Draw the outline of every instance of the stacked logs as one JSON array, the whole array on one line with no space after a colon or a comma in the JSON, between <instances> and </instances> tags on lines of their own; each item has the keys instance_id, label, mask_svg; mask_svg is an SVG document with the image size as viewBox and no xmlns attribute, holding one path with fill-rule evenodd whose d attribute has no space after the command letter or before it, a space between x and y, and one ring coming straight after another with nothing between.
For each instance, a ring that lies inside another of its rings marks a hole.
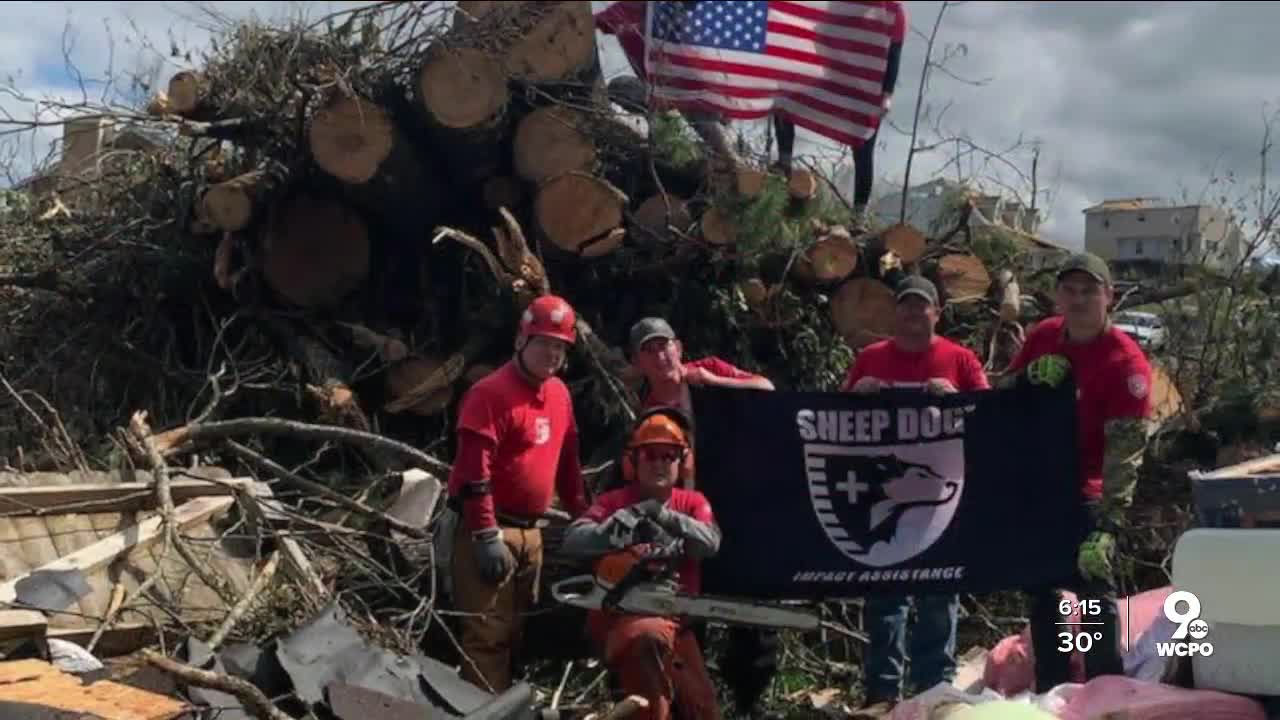
<instances>
[{"instance_id":1,"label":"stacked logs","mask_svg":"<svg viewBox=\"0 0 1280 720\"><path fill-rule=\"evenodd\" d=\"M194 71L176 73L149 110L183 123L184 134L235 144L247 163L240 173L209 173L184 221L192 232L217 237L215 274L220 285L246 303L268 300L310 318L342 318L341 331L307 343L287 338L301 326L280 327L286 347L306 347L300 358L311 385L329 398L354 399L347 382L356 365L333 347L345 343L375 357L383 369L382 410L437 415L450 406L455 383L480 374L495 361L491 348L510 349L495 320L443 320L465 290L456 259L478 253L501 286L526 302L535 288L565 292L589 271L609 266L608 277L623 277L636 252L681 257L688 263L738 263L737 287L763 327L786 327L790 318L770 309L784 286L824 295L831 328L855 349L889 334L893 315L892 286L906 273L921 272L934 279L950 303L999 308L997 321L1016 324L1022 313L1018 285L1008 273L993 273L953 235L932 240L904 223L872 232L859 227L813 222L805 238L745 263L744 237L753 233L739 209L765 194L773 178L767 170L746 165L725 171L711 161L678 162L613 108L602 79L590 2L458 2L451 25L423 50L409 75L351 85L340 83L284 101L283 116L297 119L297 133L260 132L267 120L242 107L221 107L213 98L218 80ZM799 168L781 181L788 216L799 216L810 204L830 200L816 174ZM601 345L593 367L617 370L621 353ZM606 317L611 301L570 298ZM388 304L405 307L412 328L392 317ZM425 326L429 341L405 342L406 335ZM610 326L602 332L616 344L625 332ZM440 329L452 322L463 330L446 339Z\"/></svg>"}]
</instances>

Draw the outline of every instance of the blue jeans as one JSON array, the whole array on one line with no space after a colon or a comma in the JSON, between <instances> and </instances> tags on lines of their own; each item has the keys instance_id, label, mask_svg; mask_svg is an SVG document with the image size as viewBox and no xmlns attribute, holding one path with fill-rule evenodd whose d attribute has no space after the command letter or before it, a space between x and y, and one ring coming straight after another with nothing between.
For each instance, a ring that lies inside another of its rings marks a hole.
<instances>
[{"instance_id":1,"label":"blue jeans","mask_svg":"<svg viewBox=\"0 0 1280 720\"><path fill-rule=\"evenodd\" d=\"M901 697L901 682L907 655L907 622L911 596L873 594L866 597L864 603L864 626L869 630L870 640L865 668L866 697L871 701L892 700ZM914 597L917 615L910 637L910 683L915 692L922 692L941 682L951 682L956 668L956 630L959 612L959 595L923 595Z\"/></svg>"}]
</instances>

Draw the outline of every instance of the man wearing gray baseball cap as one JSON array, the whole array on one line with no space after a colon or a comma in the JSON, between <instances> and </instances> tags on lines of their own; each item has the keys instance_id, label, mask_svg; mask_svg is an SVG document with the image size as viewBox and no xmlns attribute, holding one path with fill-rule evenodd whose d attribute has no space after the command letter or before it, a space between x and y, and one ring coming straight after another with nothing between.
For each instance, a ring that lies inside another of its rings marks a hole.
<instances>
[{"instance_id":1,"label":"man wearing gray baseball cap","mask_svg":"<svg viewBox=\"0 0 1280 720\"><path fill-rule=\"evenodd\" d=\"M913 596L873 594L864 598L864 626L868 628L869 644L866 661L864 704L853 717L879 717L888 713L902 697L904 673L910 655L910 683L918 693L953 678L956 667L956 633L959 611L959 596L951 593ZM940 394L990 389L990 383L976 354L968 348L935 333L941 310L937 287L924 276L909 275L895 289L896 300L893 337L866 346L858 354L847 375L843 390L866 394L889 388L907 388ZM908 634L908 616L912 602L916 607L916 618Z\"/></svg>"},{"instance_id":2,"label":"man wearing gray baseball cap","mask_svg":"<svg viewBox=\"0 0 1280 720\"><path fill-rule=\"evenodd\" d=\"M661 317L645 317L634 324L629 334L629 350L633 364L644 377L645 388L642 397L643 410L660 406L676 406L692 417L689 386L711 386L772 391L776 388L767 378L740 368L718 357L710 356L687 362L683 359L683 346L670 324ZM728 632L728 647L720 668L722 676L730 688L738 714L744 717L754 714L761 697L770 684L777 668L779 641L777 632L764 628L731 627ZM705 625L699 624L695 630L700 645L705 646Z\"/></svg>"}]
</instances>

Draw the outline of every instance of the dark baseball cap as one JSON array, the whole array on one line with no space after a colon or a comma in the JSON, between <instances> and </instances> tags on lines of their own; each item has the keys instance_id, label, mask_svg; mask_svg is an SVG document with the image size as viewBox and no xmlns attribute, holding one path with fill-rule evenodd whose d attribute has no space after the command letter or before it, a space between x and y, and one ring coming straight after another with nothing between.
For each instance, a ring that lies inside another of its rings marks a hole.
<instances>
[{"instance_id":1,"label":"dark baseball cap","mask_svg":"<svg viewBox=\"0 0 1280 720\"><path fill-rule=\"evenodd\" d=\"M671 340L676 338L676 334L668 322L661 318L655 317L648 317L640 320L633 325L630 331L630 351L635 354L646 341L655 338L663 338Z\"/></svg>"},{"instance_id":2,"label":"dark baseball cap","mask_svg":"<svg viewBox=\"0 0 1280 720\"><path fill-rule=\"evenodd\" d=\"M935 284L923 276L915 275L910 275L900 282L896 289L896 300L900 302L909 295L917 295L927 300L932 304L936 306L940 305L938 293Z\"/></svg>"},{"instance_id":3,"label":"dark baseball cap","mask_svg":"<svg viewBox=\"0 0 1280 720\"><path fill-rule=\"evenodd\" d=\"M1099 282L1109 286L1112 282L1112 277L1108 264L1101 258L1093 253L1081 252L1072 255L1065 260L1060 267L1056 276L1059 281L1066 273L1075 272L1085 272Z\"/></svg>"}]
</instances>

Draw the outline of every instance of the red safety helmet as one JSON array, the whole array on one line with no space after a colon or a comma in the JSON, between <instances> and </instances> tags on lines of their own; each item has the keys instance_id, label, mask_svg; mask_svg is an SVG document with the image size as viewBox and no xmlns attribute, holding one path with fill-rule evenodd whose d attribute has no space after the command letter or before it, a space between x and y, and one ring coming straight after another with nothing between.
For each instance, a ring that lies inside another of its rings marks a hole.
<instances>
[{"instance_id":1,"label":"red safety helmet","mask_svg":"<svg viewBox=\"0 0 1280 720\"><path fill-rule=\"evenodd\" d=\"M576 317L573 309L565 299L554 295L543 295L533 300L522 314L519 327L519 337L523 339L538 335L555 338L573 345L576 341Z\"/></svg>"}]
</instances>

